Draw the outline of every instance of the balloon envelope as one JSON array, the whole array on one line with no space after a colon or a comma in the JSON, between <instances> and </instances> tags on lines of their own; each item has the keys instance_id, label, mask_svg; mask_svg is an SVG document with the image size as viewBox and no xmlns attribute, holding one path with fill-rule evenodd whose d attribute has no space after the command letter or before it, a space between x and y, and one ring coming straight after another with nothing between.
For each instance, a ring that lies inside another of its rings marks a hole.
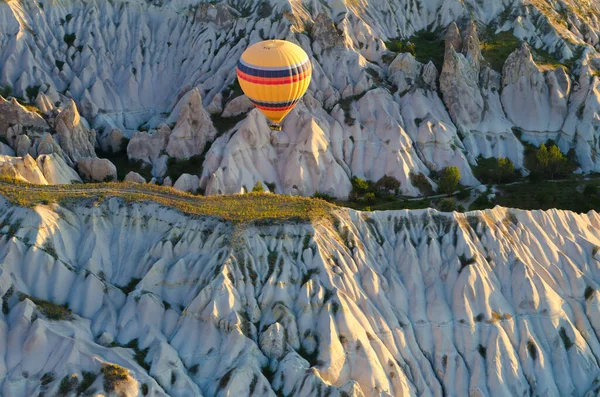
<instances>
[{"instance_id":1,"label":"balloon envelope","mask_svg":"<svg viewBox=\"0 0 600 397\"><path fill-rule=\"evenodd\" d=\"M308 56L301 47L288 41L278 40L267 40L255 44L246 49L238 63L236 69L238 80L243 91L256 107L268 118L275 123L280 123L302 97L306 91L310 82L312 67Z\"/></svg>"}]
</instances>

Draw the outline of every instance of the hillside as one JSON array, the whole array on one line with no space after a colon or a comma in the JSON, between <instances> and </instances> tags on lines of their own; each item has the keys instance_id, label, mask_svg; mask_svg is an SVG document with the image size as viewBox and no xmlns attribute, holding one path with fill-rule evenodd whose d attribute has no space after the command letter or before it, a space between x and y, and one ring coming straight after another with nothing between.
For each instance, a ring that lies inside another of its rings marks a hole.
<instances>
[{"instance_id":1,"label":"hillside","mask_svg":"<svg viewBox=\"0 0 600 397\"><path fill-rule=\"evenodd\" d=\"M188 0L124 1L1 0L0 6L0 97L17 97L21 103L0 99L0 128L2 175L42 184L69 183L83 179L98 181L127 178L213 194L249 191L259 181L276 193L312 195L317 191L346 199L354 176L375 181L388 174L401 182L400 193L414 197L423 194L413 177L421 173L435 188L439 172L450 165L460 168L463 185L474 186L479 182L471 170L481 157L507 157L526 174L525 145L555 141L564 154L572 152L581 172L600 172L599 149L599 0L469 1L450 0L334 1L234 1L200 2ZM251 105L235 81L235 63L247 45L267 38L283 38L299 44L309 54L314 70L308 94L284 122L282 133L270 132L264 118Z\"/></svg>"},{"instance_id":2,"label":"hillside","mask_svg":"<svg viewBox=\"0 0 600 397\"><path fill-rule=\"evenodd\" d=\"M211 216L181 212L191 196L160 191L142 198L129 187L84 185L88 194L56 196L57 188L18 189L2 183L2 194L29 207L20 207L2 198L0 205L0 292L3 304L0 325L0 395L96 395L105 389L126 396L324 395L337 396L425 395L548 396L597 396L600 386L600 256L600 219L595 212L580 215L562 211L521 211L502 208L463 214L425 210L364 213L331 207L320 213L324 202L307 199L301 213L322 214L306 219L285 215L278 221L251 222L253 217L229 221ZM289 204L292 198L250 194L271 204L263 219ZM233 213L237 206L224 196L211 211L217 211L221 202Z\"/></svg>"}]
</instances>

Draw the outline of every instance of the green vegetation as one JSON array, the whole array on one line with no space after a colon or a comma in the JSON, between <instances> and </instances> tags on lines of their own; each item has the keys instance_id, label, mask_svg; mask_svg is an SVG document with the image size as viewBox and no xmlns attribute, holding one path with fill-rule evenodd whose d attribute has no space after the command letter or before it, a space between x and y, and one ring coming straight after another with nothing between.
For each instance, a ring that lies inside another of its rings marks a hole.
<instances>
[{"instance_id":1,"label":"green vegetation","mask_svg":"<svg viewBox=\"0 0 600 397\"><path fill-rule=\"evenodd\" d=\"M263 184L262 185L261 181L257 181L257 182L253 188L252 191L254 193L264 193L265 191Z\"/></svg>"},{"instance_id":2,"label":"green vegetation","mask_svg":"<svg viewBox=\"0 0 600 397\"><path fill-rule=\"evenodd\" d=\"M501 72L506 61L510 54L516 50L521 44L521 42L514 35L512 30L511 30L495 34L489 30L482 41L481 46L482 55L494 70Z\"/></svg>"},{"instance_id":3,"label":"green vegetation","mask_svg":"<svg viewBox=\"0 0 600 397\"><path fill-rule=\"evenodd\" d=\"M517 177L512 161L506 158L484 158L480 156L477 160L477 166L474 167L474 174L480 181L486 184L499 183L507 183L514 182Z\"/></svg>"},{"instance_id":4,"label":"green vegetation","mask_svg":"<svg viewBox=\"0 0 600 397\"><path fill-rule=\"evenodd\" d=\"M51 383L55 380L55 374L52 372L47 372L46 374L45 372L41 378L40 382L42 386L45 386Z\"/></svg>"},{"instance_id":5,"label":"green vegetation","mask_svg":"<svg viewBox=\"0 0 600 397\"><path fill-rule=\"evenodd\" d=\"M534 361L537 359L537 347L534 341L530 339L527 343L527 349L529 353L529 354Z\"/></svg>"},{"instance_id":6,"label":"green vegetation","mask_svg":"<svg viewBox=\"0 0 600 397\"><path fill-rule=\"evenodd\" d=\"M596 291L592 287L588 286L587 286L585 290L584 295L585 300L590 300L593 296Z\"/></svg>"},{"instance_id":7,"label":"green vegetation","mask_svg":"<svg viewBox=\"0 0 600 397\"><path fill-rule=\"evenodd\" d=\"M452 193L458 189L459 183L461 176L459 169L456 167L452 166L444 169L440 174L440 178L438 184L438 189L440 193Z\"/></svg>"},{"instance_id":8,"label":"green vegetation","mask_svg":"<svg viewBox=\"0 0 600 397\"><path fill-rule=\"evenodd\" d=\"M82 373L83 377L83 381L81 382L77 388L77 394L79 395L83 395L95 381L98 375L94 373L90 372L83 371Z\"/></svg>"},{"instance_id":9,"label":"green vegetation","mask_svg":"<svg viewBox=\"0 0 600 397\"><path fill-rule=\"evenodd\" d=\"M416 174L411 172L409 177L413 186L417 187L421 193L426 196L433 194L433 189L431 184L427 178L423 173Z\"/></svg>"},{"instance_id":10,"label":"green vegetation","mask_svg":"<svg viewBox=\"0 0 600 397\"><path fill-rule=\"evenodd\" d=\"M111 393L116 389L119 384L127 380L129 374L128 370L118 365L114 364L108 364L104 365L101 371L104 377L104 388L107 392Z\"/></svg>"},{"instance_id":11,"label":"green vegetation","mask_svg":"<svg viewBox=\"0 0 600 397\"><path fill-rule=\"evenodd\" d=\"M66 205L73 200L88 200L96 205L108 197L119 197L128 202L149 201L177 209L185 213L200 216L215 216L234 223L288 221L306 222L329 217L335 206L324 201L305 197L272 194L252 193L242 195L198 196L176 190L172 188L154 185L117 182L106 183L44 186L34 185L12 180L4 180L5 183L0 184L0 194L16 205L27 207L56 202Z\"/></svg>"},{"instance_id":12,"label":"green vegetation","mask_svg":"<svg viewBox=\"0 0 600 397\"><path fill-rule=\"evenodd\" d=\"M571 159L563 155L556 144L550 143L549 149L544 143L539 147L535 153L535 164L532 168L532 175L529 176L533 180L540 179L543 177L551 179L562 178L569 176L577 167L577 165L573 159L574 154L571 154Z\"/></svg>"},{"instance_id":13,"label":"green vegetation","mask_svg":"<svg viewBox=\"0 0 600 397\"><path fill-rule=\"evenodd\" d=\"M48 301L36 298L23 294L18 295L22 301L26 298L32 301L37 307L40 312L48 318L48 320L55 321L68 321L74 319L71 310L65 305L58 305Z\"/></svg>"},{"instance_id":14,"label":"green vegetation","mask_svg":"<svg viewBox=\"0 0 600 397\"><path fill-rule=\"evenodd\" d=\"M99 149L96 149L98 157L110 160L117 168L117 179L122 181L129 172L133 171L141 175L146 181L150 181L152 178L152 166L141 160L129 160L126 154L126 148L128 143L128 139L124 139L122 150L114 153L110 152L105 152Z\"/></svg>"},{"instance_id":15,"label":"green vegetation","mask_svg":"<svg viewBox=\"0 0 600 397\"><path fill-rule=\"evenodd\" d=\"M66 376L62 379L60 384L59 387L58 396L66 396L68 395L74 390L78 383L78 379L76 375L74 374L71 376Z\"/></svg>"},{"instance_id":16,"label":"green vegetation","mask_svg":"<svg viewBox=\"0 0 600 397\"><path fill-rule=\"evenodd\" d=\"M55 66L57 67L60 72L61 70L62 72L63 68L65 62L58 60L55 61Z\"/></svg>"},{"instance_id":17,"label":"green vegetation","mask_svg":"<svg viewBox=\"0 0 600 397\"><path fill-rule=\"evenodd\" d=\"M69 46L68 47L74 46L74 43L76 39L76 34L74 33L70 34L65 34L63 38L65 43Z\"/></svg>"},{"instance_id":18,"label":"green vegetation","mask_svg":"<svg viewBox=\"0 0 600 397\"><path fill-rule=\"evenodd\" d=\"M479 344L477 348L478 351L482 358L486 359L486 349L483 345Z\"/></svg>"},{"instance_id":19,"label":"green vegetation","mask_svg":"<svg viewBox=\"0 0 600 397\"><path fill-rule=\"evenodd\" d=\"M142 280L138 278L134 278L130 280L130 281L126 286L118 287L119 288L122 290L125 295L129 295L130 293L134 291L134 290L137 285Z\"/></svg>"},{"instance_id":20,"label":"green vegetation","mask_svg":"<svg viewBox=\"0 0 600 397\"><path fill-rule=\"evenodd\" d=\"M443 212L451 212L456 210L457 209L457 205L455 200L451 198L446 198L441 201L439 205L439 210Z\"/></svg>"},{"instance_id":21,"label":"green vegetation","mask_svg":"<svg viewBox=\"0 0 600 397\"><path fill-rule=\"evenodd\" d=\"M7 84L1 87L0 88L0 96L7 98L10 96L12 96L12 87L9 85Z\"/></svg>"},{"instance_id":22,"label":"green vegetation","mask_svg":"<svg viewBox=\"0 0 600 397\"><path fill-rule=\"evenodd\" d=\"M561 327L559 331L559 334L562 341L566 350L568 350L573 346L573 342L571 340L568 336L564 327Z\"/></svg>"},{"instance_id":23,"label":"green vegetation","mask_svg":"<svg viewBox=\"0 0 600 397\"><path fill-rule=\"evenodd\" d=\"M200 176L202 171L202 165L204 161L205 154L193 156L187 159L178 159L171 157L167 160L167 176L169 176L173 182L173 183L177 181L182 174L186 173L194 175Z\"/></svg>"},{"instance_id":24,"label":"green vegetation","mask_svg":"<svg viewBox=\"0 0 600 397\"><path fill-rule=\"evenodd\" d=\"M369 181L355 176L351 178L351 181L353 188L350 194L350 200L360 203L374 203L378 200L384 200L388 201L393 200L398 193L400 188L400 182L393 177L385 175L376 182Z\"/></svg>"},{"instance_id":25,"label":"green vegetation","mask_svg":"<svg viewBox=\"0 0 600 397\"><path fill-rule=\"evenodd\" d=\"M40 85L36 85L34 86L30 86L26 88L26 94L28 98L30 101L34 101L37 97L39 93L40 87Z\"/></svg>"},{"instance_id":26,"label":"green vegetation","mask_svg":"<svg viewBox=\"0 0 600 397\"><path fill-rule=\"evenodd\" d=\"M414 34L409 40L403 40L399 38L390 40L385 43L388 50L389 50L395 53L411 53L419 62L427 64L430 60L434 63L438 70L441 70L443 65L445 48L444 47L444 42L441 37L441 29L433 32L423 30Z\"/></svg>"}]
</instances>

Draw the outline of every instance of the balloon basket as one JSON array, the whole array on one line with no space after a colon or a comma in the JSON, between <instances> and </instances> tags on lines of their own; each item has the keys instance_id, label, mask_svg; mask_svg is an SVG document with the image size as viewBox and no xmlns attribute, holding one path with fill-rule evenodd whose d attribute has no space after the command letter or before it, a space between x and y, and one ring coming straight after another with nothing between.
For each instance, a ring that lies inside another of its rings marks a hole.
<instances>
[{"instance_id":1,"label":"balloon basket","mask_svg":"<svg viewBox=\"0 0 600 397\"><path fill-rule=\"evenodd\" d=\"M277 124L274 124L269 126L271 130L276 131L281 131L282 129L281 125Z\"/></svg>"}]
</instances>

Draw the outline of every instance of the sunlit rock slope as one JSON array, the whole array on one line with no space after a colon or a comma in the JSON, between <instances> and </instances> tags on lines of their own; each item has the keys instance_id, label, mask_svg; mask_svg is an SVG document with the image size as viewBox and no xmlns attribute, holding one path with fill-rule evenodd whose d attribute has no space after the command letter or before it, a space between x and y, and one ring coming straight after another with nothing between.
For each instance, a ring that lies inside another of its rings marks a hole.
<instances>
[{"instance_id":1,"label":"sunlit rock slope","mask_svg":"<svg viewBox=\"0 0 600 397\"><path fill-rule=\"evenodd\" d=\"M318 191L343 198L349 194L353 175L375 181L387 174L401 181L401 192L408 195L422 194L411 181L411 174L424 174L435 185L436 172L451 165L460 168L463 185L478 184L470 169L480 157L509 157L519 169L524 166L523 141L539 144L553 138L565 154L573 148L583 172L600 171L599 38L599 0L465 1L454 0L328 1L238 1L154 0L107 1L5 0L0 2L0 97L16 96L36 106L46 122L26 113L0 108L0 133L18 156L56 153L85 180L115 177L113 168L105 164L98 176L79 169L78 161L112 152L146 165L145 179L169 185L176 176L169 167L176 160L190 159L185 172L199 177L198 188L209 194L242 192L262 181L276 192L311 195ZM235 80L235 62L248 45L269 38L287 39L302 46L313 63L313 76L307 95L285 121L280 135L270 131L263 117L251 108ZM121 179L130 170L120 170Z\"/></svg>"},{"instance_id":2,"label":"sunlit rock slope","mask_svg":"<svg viewBox=\"0 0 600 397\"><path fill-rule=\"evenodd\" d=\"M338 209L330 217L308 223L286 222L236 225L208 217L192 217L152 203L126 203L115 197L100 203L82 199L63 206L52 204L29 209L0 202L0 292L3 310L0 316L0 394L7 396L95 395L107 389L116 395L187 396L322 396L597 396L600 389L600 218L596 212L582 215L560 211L520 211L501 208L464 214L439 213L432 210L364 213Z\"/></svg>"}]
</instances>

